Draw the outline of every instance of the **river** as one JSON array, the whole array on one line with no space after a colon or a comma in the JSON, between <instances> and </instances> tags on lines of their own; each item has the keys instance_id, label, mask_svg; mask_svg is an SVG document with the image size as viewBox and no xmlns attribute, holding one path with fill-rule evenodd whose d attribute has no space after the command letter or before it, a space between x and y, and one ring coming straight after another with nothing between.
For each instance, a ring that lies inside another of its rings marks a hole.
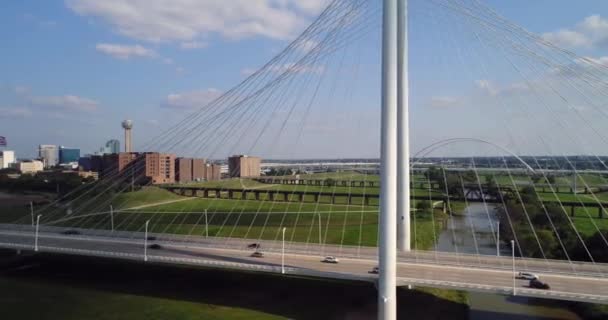
<instances>
[{"instance_id":1,"label":"river","mask_svg":"<svg viewBox=\"0 0 608 320\"><path fill-rule=\"evenodd\" d=\"M475 203L467 206L462 215L452 215L447 222L447 226L440 234L435 249L441 251L478 254L497 255L495 230L497 222L491 206L486 207L481 203ZM556 302L544 300L479 293L469 293L469 301L471 308L468 320L483 320L487 319L498 320L546 320L550 319L567 320L580 320L581 318L566 308L561 306ZM512 254L510 248L501 244L500 253L508 255Z\"/></svg>"}]
</instances>

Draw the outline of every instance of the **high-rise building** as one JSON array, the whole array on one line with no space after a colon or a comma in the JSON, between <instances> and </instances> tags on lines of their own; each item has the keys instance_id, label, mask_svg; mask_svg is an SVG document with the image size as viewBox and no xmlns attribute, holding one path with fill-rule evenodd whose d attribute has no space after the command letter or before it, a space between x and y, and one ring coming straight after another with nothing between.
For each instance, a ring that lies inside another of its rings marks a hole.
<instances>
[{"instance_id":1,"label":"high-rise building","mask_svg":"<svg viewBox=\"0 0 608 320\"><path fill-rule=\"evenodd\" d=\"M118 140L114 139L113 139L106 142L104 150L104 154L108 153L109 154L116 154L120 152L120 143Z\"/></svg>"},{"instance_id":2,"label":"high-rise building","mask_svg":"<svg viewBox=\"0 0 608 320\"><path fill-rule=\"evenodd\" d=\"M206 159L193 159L192 162L192 180L197 181L206 180L205 172L206 168Z\"/></svg>"},{"instance_id":3,"label":"high-rise building","mask_svg":"<svg viewBox=\"0 0 608 320\"><path fill-rule=\"evenodd\" d=\"M228 161L229 169L229 177L256 177L260 176L261 158L257 157L253 157L245 155L237 155L229 157Z\"/></svg>"},{"instance_id":4,"label":"high-rise building","mask_svg":"<svg viewBox=\"0 0 608 320\"><path fill-rule=\"evenodd\" d=\"M80 149L66 148L62 145L59 149L59 163L62 164L67 164L71 163L78 162L80 157Z\"/></svg>"},{"instance_id":5,"label":"high-rise building","mask_svg":"<svg viewBox=\"0 0 608 320\"><path fill-rule=\"evenodd\" d=\"M151 152L144 154L145 158L145 176L151 179L152 184L158 184L175 183L175 155L171 154L167 154Z\"/></svg>"},{"instance_id":6,"label":"high-rise building","mask_svg":"<svg viewBox=\"0 0 608 320\"><path fill-rule=\"evenodd\" d=\"M216 181L221 179L221 165L217 164L211 164L207 163L205 166L205 170L204 172L206 181Z\"/></svg>"},{"instance_id":7,"label":"high-rise building","mask_svg":"<svg viewBox=\"0 0 608 320\"><path fill-rule=\"evenodd\" d=\"M125 120L122 122L122 126L124 130L124 134L125 152L132 152L132 134L131 134L133 126L133 121L131 120Z\"/></svg>"},{"instance_id":8,"label":"high-rise building","mask_svg":"<svg viewBox=\"0 0 608 320\"><path fill-rule=\"evenodd\" d=\"M126 182L130 176L133 181L145 183L150 182L153 184L175 183L175 155L152 152L147 153L127 153L109 154L102 156L95 156L91 157L91 163L92 171L100 172L100 178L106 178L119 176L123 176ZM95 158L101 158L98 164Z\"/></svg>"},{"instance_id":9,"label":"high-rise building","mask_svg":"<svg viewBox=\"0 0 608 320\"><path fill-rule=\"evenodd\" d=\"M58 150L56 145L40 145L39 148L39 157L42 161L45 169L46 168L52 167L58 164Z\"/></svg>"},{"instance_id":10,"label":"high-rise building","mask_svg":"<svg viewBox=\"0 0 608 320\"><path fill-rule=\"evenodd\" d=\"M193 159L189 158L177 158L175 161L175 178L177 182L184 183L191 182L193 179Z\"/></svg>"},{"instance_id":11,"label":"high-rise building","mask_svg":"<svg viewBox=\"0 0 608 320\"><path fill-rule=\"evenodd\" d=\"M3 151L0 151L0 169L10 168L12 164L15 163L15 155L14 151L5 150L1 150Z\"/></svg>"}]
</instances>

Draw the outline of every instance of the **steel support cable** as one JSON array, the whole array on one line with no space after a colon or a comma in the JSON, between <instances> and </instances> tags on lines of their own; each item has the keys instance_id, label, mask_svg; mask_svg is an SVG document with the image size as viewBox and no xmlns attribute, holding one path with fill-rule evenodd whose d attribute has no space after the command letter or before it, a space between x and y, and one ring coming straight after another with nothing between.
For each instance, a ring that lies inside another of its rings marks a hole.
<instances>
[{"instance_id":1,"label":"steel support cable","mask_svg":"<svg viewBox=\"0 0 608 320\"><path fill-rule=\"evenodd\" d=\"M546 256L543 249L537 234L533 227L532 223L530 219L528 211L523 202L517 186L514 181L510 171L507 165L505 163L505 167L507 168L508 175L513 185L513 189L517 195L519 199L525 214L527 220L530 225L533 234L535 238L543 257L546 261ZM488 75L487 67L485 64L483 59L474 59L477 61L481 61L481 66L483 71ZM473 31L476 39L485 47L476 31ZM503 110L506 110L506 106L500 97L498 97L501 101L501 105L503 105ZM463 59L459 51L459 57L464 67ZM505 128L509 128L508 127L505 122ZM505 205L505 210L508 210L506 206ZM491 226L492 231L494 226ZM492 236L495 236L494 231ZM505 161L504 156L503 157L503 161ZM520 246L520 252L524 253L522 252ZM489 218L489 214L488 212L488 220ZM522 161L521 158L517 157ZM485 200L484 203L485 206Z\"/></svg>"},{"instance_id":2,"label":"steel support cable","mask_svg":"<svg viewBox=\"0 0 608 320\"><path fill-rule=\"evenodd\" d=\"M505 57L509 62L512 67L519 73L521 77L523 77L530 88L532 90L535 91L535 95L536 95L538 99L538 95L535 90L533 90L532 84L529 81L527 77L525 77L521 71L513 62L509 57L505 56ZM555 231L559 241L569 261L570 261L570 259L564 246L560 236L559 235L552 220L548 214L546 215ZM558 200L563 211L563 206L559 200L559 197ZM575 230L579 238L580 240L580 234ZM554 192L553 188L551 186L552 192Z\"/></svg>"},{"instance_id":3,"label":"steel support cable","mask_svg":"<svg viewBox=\"0 0 608 320\"><path fill-rule=\"evenodd\" d=\"M284 125L283 126L284 128Z\"/></svg>"},{"instance_id":4,"label":"steel support cable","mask_svg":"<svg viewBox=\"0 0 608 320\"><path fill-rule=\"evenodd\" d=\"M562 248L564 251L567 257L569 262L571 263L569 255L568 255L564 245L559 234L556 229L555 226L546 209L543 204L543 209L553 228ZM518 69L511 59L505 55L505 57L513 67L517 70L520 75L520 76L524 77L520 70ZM534 233L535 233L534 229L531 224L532 229ZM542 247L539 242L539 247L543 248ZM560 201L560 207L561 205L563 209L563 204L562 206ZM530 83L527 84L530 86ZM503 50L503 54L504 56L504 52ZM522 205L524 208L526 207Z\"/></svg>"},{"instance_id":5,"label":"steel support cable","mask_svg":"<svg viewBox=\"0 0 608 320\"><path fill-rule=\"evenodd\" d=\"M275 135L277 141L281 135L280 133L285 129L285 126L287 122L291 117L291 113L292 114L295 107L298 103L299 99L296 99L293 104L289 111L288 115L286 116L285 120L279 130L279 134ZM257 213L260 211L261 205L260 205L256 214L249 227L245 237L246 239L249 232L254 222L257 217ZM252 150L255 146L259 140L260 140L263 133L264 132L261 132L256 139L256 143L249 149ZM313 64L313 65L317 65L317 64L316 60ZM300 95L301 97L301 93L305 90L300 90ZM307 83L306 87L308 85L308 81ZM272 209L269 210L272 211ZM266 125L265 128L267 127Z\"/></svg>"},{"instance_id":6,"label":"steel support cable","mask_svg":"<svg viewBox=\"0 0 608 320\"><path fill-rule=\"evenodd\" d=\"M574 225L573 221L571 219L568 215L560 199L556 195L556 199L557 199L563 212L569 221L577 236L591 260L594 264L594 260L592 256L580 234ZM543 99L541 99L537 91L532 87L530 87L536 97L540 100L542 104L553 116L557 118L558 122L562 128L566 129L560 119L556 117L549 106L547 106ZM531 84L526 76L524 76L519 67L513 63L513 61L506 57L510 63L525 80L529 87ZM563 249L566 250L561 240L561 237L558 236ZM553 193L554 192L553 187L549 186ZM565 251L565 253L570 261L569 255ZM560 94L560 98L567 100ZM554 227L556 234L558 234L557 230ZM552 220L550 219L551 224L554 225ZM559 94L556 92L552 89L555 93Z\"/></svg>"}]
</instances>

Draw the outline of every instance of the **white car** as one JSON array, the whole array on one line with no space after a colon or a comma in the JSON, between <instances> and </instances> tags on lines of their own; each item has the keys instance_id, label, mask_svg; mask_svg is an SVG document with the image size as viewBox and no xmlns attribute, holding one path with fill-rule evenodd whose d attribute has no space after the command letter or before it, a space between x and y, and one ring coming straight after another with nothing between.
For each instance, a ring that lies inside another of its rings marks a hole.
<instances>
[{"instance_id":1,"label":"white car","mask_svg":"<svg viewBox=\"0 0 608 320\"><path fill-rule=\"evenodd\" d=\"M328 263L332 263L337 264L339 261L336 257L332 256L328 256L324 258L321 262Z\"/></svg>"},{"instance_id":2,"label":"white car","mask_svg":"<svg viewBox=\"0 0 608 320\"><path fill-rule=\"evenodd\" d=\"M524 272L519 272L517 276L516 277L517 279L530 280L538 280L539 278L538 276L532 273Z\"/></svg>"}]
</instances>

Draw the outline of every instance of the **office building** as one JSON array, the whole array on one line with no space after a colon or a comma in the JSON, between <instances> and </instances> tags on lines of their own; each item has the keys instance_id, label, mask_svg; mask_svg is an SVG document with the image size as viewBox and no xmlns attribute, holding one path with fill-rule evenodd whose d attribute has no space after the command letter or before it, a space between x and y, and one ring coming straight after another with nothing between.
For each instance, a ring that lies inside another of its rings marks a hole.
<instances>
[{"instance_id":1,"label":"office building","mask_svg":"<svg viewBox=\"0 0 608 320\"><path fill-rule=\"evenodd\" d=\"M228 161L229 171L229 175L231 178L236 177L256 177L260 176L261 158L257 157L253 157L245 155L237 155L229 157Z\"/></svg>"},{"instance_id":2,"label":"office building","mask_svg":"<svg viewBox=\"0 0 608 320\"><path fill-rule=\"evenodd\" d=\"M193 159L189 158L177 158L175 161L175 177L176 181L181 183L185 183L193 181Z\"/></svg>"},{"instance_id":3,"label":"office building","mask_svg":"<svg viewBox=\"0 0 608 320\"><path fill-rule=\"evenodd\" d=\"M15 155L14 151L4 150L0 152L0 169L10 168L12 164L15 163Z\"/></svg>"},{"instance_id":4,"label":"office building","mask_svg":"<svg viewBox=\"0 0 608 320\"><path fill-rule=\"evenodd\" d=\"M214 181L221 180L221 165L217 164L211 164L207 163L205 166L205 171L204 169L205 178L203 178L207 181Z\"/></svg>"},{"instance_id":5,"label":"office building","mask_svg":"<svg viewBox=\"0 0 608 320\"><path fill-rule=\"evenodd\" d=\"M80 154L80 149L64 148L66 147L62 146L59 149L59 163L62 164L66 164L75 163L79 162Z\"/></svg>"},{"instance_id":6,"label":"office building","mask_svg":"<svg viewBox=\"0 0 608 320\"><path fill-rule=\"evenodd\" d=\"M104 154L115 154L120 153L120 143L118 140L114 139L107 141L104 148Z\"/></svg>"},{"instance_id":7,"label":"office building","mask_svg":"<svg viewBox=\"0 0 608 320\"><path fill-rule=\"evenodd\" d=\"M175 178L177 182L184 183L195 181L207 181L218 180L220 179L219 170L220 166L216 165L207 164L205 159L177 158L175 162Z\"/></svg>"},{"instance_id":8,"label":"office building","mask_svg":"<svg viewBox=\"0 0 608 320\"><path fill-rule=\"evenodd\" d=\"M145 160L145 176L151 180L152 184L160 184L175 183L175 155L171 154L167 154L151 152L144 154Z\"/></svg>"},{"instance_id":9,"label":"office building","mask_svg":"<svg viewBox=\"0 0 608 320\"><path fill-rule=\"evenodd\" d=\"M91 170L98 172L101 178L113 178L122 176L124 179L131 177L136 183L147 184L147 183L158 184L175 183L175 155L152 152L142 153L135 153L126 153L110 154L102 156L91 156Z\"/></svg>"},{"instance_id":10,"label":"office building","mask_svg":"<svg viewBox=\"0 0 608 320\"><path fill-rule=\"evenodd\" d=\"M206 159L192 159L192 180L197 181L201 181L206 180L206 174L205 176L206 168Z\"/></svg>"},{"instance_id":11,"label":"office building","mask_svg":"<svg viewBox=\"0 0 608 320\"><path fill-rule=\"evenodd\" d=\"M23 174L34 174L38 172L44 171L44 167L43 162L37 160L33 160L31 161L21 161L16 164L16 168Z\"/></svg>"},{"instance_id":12,"label":"office building","mask_svg":"<svg viewBox=\"0 0 608 320\"><path fill-rule=\"evenodd\" d=\"M58 150L56 145L40 145L39 148L39 157L41 160L44 166L44 168L49 168L54 166L58 164Z\"/></svg>"}]
</instances>

